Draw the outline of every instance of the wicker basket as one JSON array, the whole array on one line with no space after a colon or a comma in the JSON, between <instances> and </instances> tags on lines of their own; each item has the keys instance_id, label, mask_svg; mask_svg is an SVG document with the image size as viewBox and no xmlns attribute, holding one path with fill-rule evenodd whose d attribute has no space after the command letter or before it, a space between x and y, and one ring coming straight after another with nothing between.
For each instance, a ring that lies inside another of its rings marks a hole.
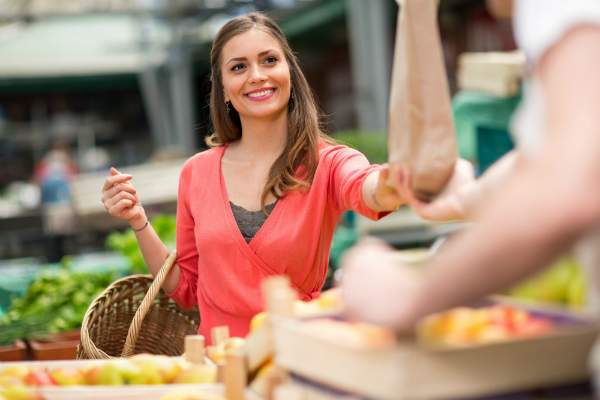
<instances>
[{"instance_id":1,"label":"wicker basket","mask_svg":"<svg viewBox=\"0 0 600 400\"><path fill-rule=\"evenodd\" d=\"M185 335L196 334L199 321L199 311L184 311L160 289L176 258L175 251L167 259L155 279L150 275L133 275L115 281L96 298L85 314L81 330L81 341L77 353L77 359L106 359L116 357L125 357L141 353L163 354L173 356L182 355Z\"/></svg>"}]
</instances>

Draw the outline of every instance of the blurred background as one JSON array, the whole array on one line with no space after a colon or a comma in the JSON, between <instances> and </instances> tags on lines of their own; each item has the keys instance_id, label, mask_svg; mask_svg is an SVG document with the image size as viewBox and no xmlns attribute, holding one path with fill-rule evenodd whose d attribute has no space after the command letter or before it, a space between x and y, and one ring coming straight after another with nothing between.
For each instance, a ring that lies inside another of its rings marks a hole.
<instances>
[{"instance_id":1,"label":"blurred background","mask_svg":"<svg viewBox=\"0 0 600 400\"><path fill-rule=\"evenodd\" d=\"M204 137L211 132L208 107L210 42L219 28L231 17L254 10L266 11L281 24L319 101L327 131L340 141L363 151L372 162L385 162L389 86L398 7L392 0L0 0L0 315L4 314L5 324L23 319L23 314L68 308L54 315L53 322L35 321L39 326L56 331L77 327L91 298L117 276L145 270L133 233L118 221L107 215L100 201L101 186L110 165L134 176L134 182L157 231L166 242L174 244L174 214L179 170L185 158L205 148ZM520 84L524 69L523 55L516 52L510 19L494 19L483 0L440 0L439 17L440 30L461 156L474 162L479 173L511 147L509 120L520 98ZM352 214L346 214L337 232L331 252L332 272L338 265L341 254L361 236L373 233L399 249L414 249L404 255L418 261L432 243L459 228L457 224L429 224L418 219L408 210L401 210L375 225ZM576 305L579 291L567 299L568 286L576 280L580 291L582 278L568 258L551 285L525 290L527 296ZM49 297L39 309L31 311L33 302Z\"/></svg>"},{"instance_id":2,"label":"blurred background","mask_svg":"<svg viewBox=\"0 0 600 400\"><path fill-rule=\"evenodd\" d=\"M62 256L102 246L104 235L117 224L101 209L99 181L86 179L114 165L133 173L145 205L172 212L178 168L151 169L156 162L179 166L182 159L204 148L204 137L211 132L208 109L210 40L229 17L257 9L268 12L280 23L298 56L323 112L327 131L342 141L361 148L375 163L385 161L385 135L390 74L397 8L394 0L264 0L260 1L202 0L0 0L0 177L0 259L35 255L57 262ZM467 52L514 50L510 21L497 21L489 15L482 0L442 0L440 10L440 23L449 80L453 94L458 92L457 74L460 55ZM164 178L166 185L143 185L146 179ZM474 149L464 148L467 157L475 160Z\"/></svg>"}]
</instances>

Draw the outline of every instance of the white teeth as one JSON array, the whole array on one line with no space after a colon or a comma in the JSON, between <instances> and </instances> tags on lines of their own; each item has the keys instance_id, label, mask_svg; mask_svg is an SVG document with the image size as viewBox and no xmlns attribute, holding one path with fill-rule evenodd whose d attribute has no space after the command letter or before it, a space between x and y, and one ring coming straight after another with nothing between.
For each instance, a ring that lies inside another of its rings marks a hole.
<instances>
[{"instance_id":1,"label":"white teeth","mask_svg":"<svg viewBox=\"0 0 600 400\"><path fill-rule=\"evenodd\" d=\"M247 95L250 97L260 97L268 95L272 93L273 93L273 89L266 89L268 90L263 90L259 92L254 92Z\"/></svg>"}]
</instances>

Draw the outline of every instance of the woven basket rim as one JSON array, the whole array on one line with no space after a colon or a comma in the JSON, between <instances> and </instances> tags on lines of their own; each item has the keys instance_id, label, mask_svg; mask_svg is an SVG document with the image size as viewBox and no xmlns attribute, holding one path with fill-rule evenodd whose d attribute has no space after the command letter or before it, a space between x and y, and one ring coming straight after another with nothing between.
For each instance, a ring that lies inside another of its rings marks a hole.
<instances>
[{"instance_id":1,"label":"woven basket rim","mask_svg":"<svg viewBox=\"0 0 600 400\"><path fill-rule=\"evenodd\" d=\"M155 307L175 312L176 324L170 327L178 327L180 322L194 326L200 319L182 312L175 301L163 291L161 287L175 262L177 255L176 251L172 251L166 258L161 268L155 276L147 274L134 274L119 279L113 282L96 297L85 313L81 328L81 355L88 358L105 359L114 358L98 347L90 337L90 329L96 322L97 315L101 316L106 312L114 312L118 316L122 309L118 306L120 301L137 298L138 294L144 294L130 322L122 351L121 356L131 356L134 352L147 314ZM111 306L117 304L116 312ZM128 288L121 289L124 285Z\"/></svg>"},{"instance_id":2,"label":"woven basket rim","mask_svg":"<svg viewBox=\"0 0 600 400\"><path fill-rule=\"evenodd\" d=\"M102 306L106 305L108 300L107 298L110 293L131 281L142 280L152 281L153 279L152 275L148 274L134 274L119 279L113 282L97 296L88 308L84 316L81 329L81 346L86 354L95 358L107 359L114 358L102 350L98 348L90 336L89 331L91 323L94 319L96 311Z\"/></svg>"}]
</instances>

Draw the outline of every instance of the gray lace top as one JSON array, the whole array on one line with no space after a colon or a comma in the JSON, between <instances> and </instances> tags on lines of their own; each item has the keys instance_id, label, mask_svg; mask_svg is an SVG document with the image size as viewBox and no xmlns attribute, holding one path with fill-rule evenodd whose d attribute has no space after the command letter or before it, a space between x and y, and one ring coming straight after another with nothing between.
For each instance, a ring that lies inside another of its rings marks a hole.
<instances>
[{"instance_id":1,"label":"gray lace top","mask_svg":"<svg viewBox=\"0 0 600 400\"><path fill-rule=\"evenodd\" d=\"M242 207L230 202L230 205L237 224L239 229L247 243L249 243L267 219L267 215L262 210L254 211L249 211ZM275 206L276 202L266 205L266 211L270 214Z\"/></svg>"}]
</instances>

